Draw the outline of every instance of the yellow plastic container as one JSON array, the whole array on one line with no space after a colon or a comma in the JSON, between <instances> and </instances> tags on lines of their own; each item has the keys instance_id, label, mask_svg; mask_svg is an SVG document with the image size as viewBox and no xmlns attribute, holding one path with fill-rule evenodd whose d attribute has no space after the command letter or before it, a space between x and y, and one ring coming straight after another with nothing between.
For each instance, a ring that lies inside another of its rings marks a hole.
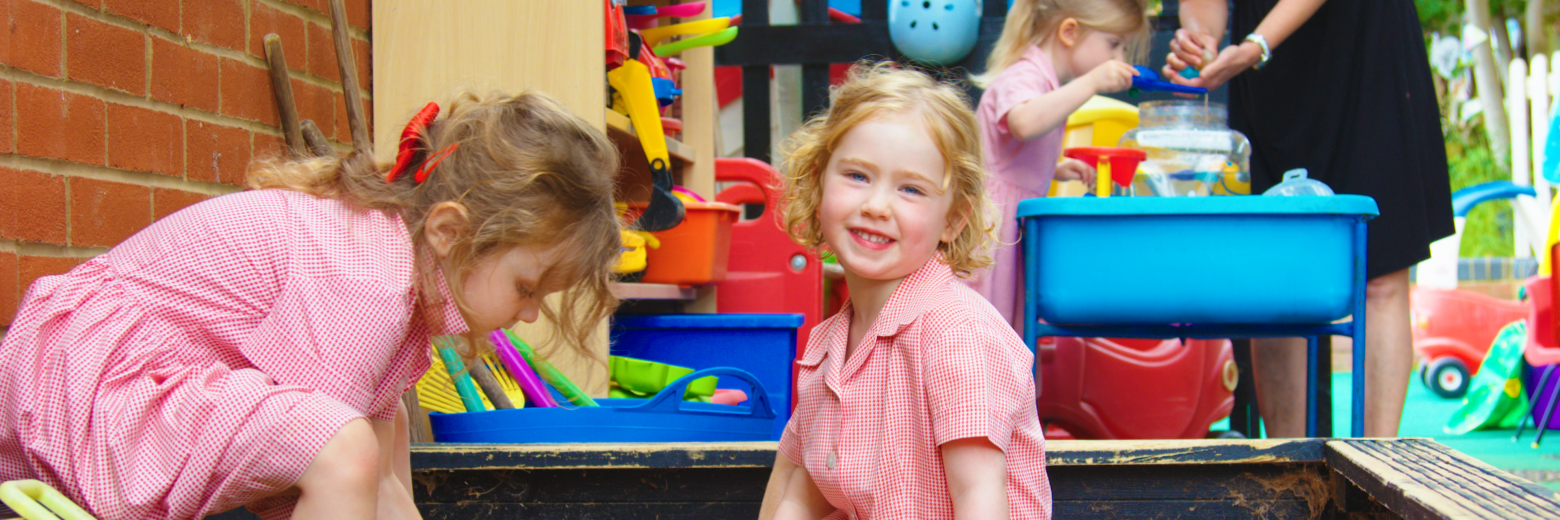
<instances>
[{"instance_id":1,"label":"yellow plastic container","mask_svg":"<svg viewBox=\"0 0 1560 520\"><path fill-rule=\"evenodd\" d=\"M1078 147L1112 147L1117 146L1122 135L1139 124L1139 114L1136 106L1103 96L1094 96L1075 112L1068 117L1063 135L1063 149ZM1053 181L1048 196L1081 196L1087 191L1081 182L1071 181L1061 182Z\"/></svg>"}]
</instances>

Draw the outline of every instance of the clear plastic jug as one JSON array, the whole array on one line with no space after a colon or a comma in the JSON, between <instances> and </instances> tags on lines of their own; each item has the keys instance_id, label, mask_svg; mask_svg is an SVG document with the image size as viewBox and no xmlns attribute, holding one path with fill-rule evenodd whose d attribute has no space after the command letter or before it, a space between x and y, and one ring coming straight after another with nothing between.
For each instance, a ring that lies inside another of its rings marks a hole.
<instances>
[{"instance_id":1,"label":"clear plastic jug","mask_svg":"<svg viewBox=\"0 0 1560 520\"><path fill-rule=\"evenodd\" d=\"M1148 158L1140 164L1132 187L1118 190L1118 194L1133 196L1174 196L1245 195L1250 193L1249 163L1251 148L1246 136L1228 127L1225 105L1197 100L1148 101L1140 105L1139 127L1126 131L1118 146L1143 149Z\"/></svg>"}]
</instances>

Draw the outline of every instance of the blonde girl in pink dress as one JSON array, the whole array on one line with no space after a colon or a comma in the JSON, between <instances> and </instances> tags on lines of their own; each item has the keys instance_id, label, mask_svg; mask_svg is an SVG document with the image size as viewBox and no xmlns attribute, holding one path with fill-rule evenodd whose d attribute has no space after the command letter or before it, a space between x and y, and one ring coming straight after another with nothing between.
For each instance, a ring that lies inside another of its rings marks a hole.
<instances>
[{"instance_id":1,"label":"blonde girl in pink dress","mask_svg":"<svg viewBox=\"0 0 1560 520\"><path fill-rule=\"evenodd\" d=\"M984 89L976 112L990 177L986 184L997 212L998 238L993 267L974 276L970 285L989 300L1018 331L1023 331L1023 266L1019 228L1015 218L1017 203L1025 199L1046 196L1052 180L1081 180L1088 184L1094 183L1094 167L1070 158L1059 162L1066 118L1094 95L1119 92L1128 88L1136 71L1125 60L1130 52L1138 54L1148 30L1144 0L1017 0L1011 5L1002 35L988 58L987 73L971 78Z\"/></svg>"},{"instance_id":2,"label":"blonde girl in pink dress","mask_svg":"<svg viewBox=\"0 0 1560 520\"><path fill-rule=\"evenodd\" d=\"M448 116L409 132L404 159L395 167L376 164L368 150L327 158L259 164L250 174L251 191L210 199L175 213L63 275L41 278L27 291L0 352L0 480L40 479L104 519L197 518L245 505L265 518L367 519L419 517L411 498L407 413L399 398L428 368L430 335L452 334L472 337L547 313L562 327L564 343L577 347L614 306L607 285L620 245L612 201L617 152L604 135L546 96L528 93L516 96L460 97L449 106ZM551 310L540 298L560 290L574 304Z\"/></svg>"},{"instance_id":3,"label":"blonde girl in pink dress","mask_svg":"<svg viewBox=\"0 0 1560 520\"><path fill-rule=\"evenodd\" d=\"M854 66L846 82L834 90L832 107L791 136L786 154L783 220L794 241L834 252L843 267L851 298L838 313L817 325L798 363L798 405L782 436L760 517L779 519L861 519L1050 518L1051 496L1045 468L1044 437L1036 414L1030 352L999 313L958 279L988 264L992 236L977 129L961 91L922 74L882 64Z\"/></svg>"}]
</instances>

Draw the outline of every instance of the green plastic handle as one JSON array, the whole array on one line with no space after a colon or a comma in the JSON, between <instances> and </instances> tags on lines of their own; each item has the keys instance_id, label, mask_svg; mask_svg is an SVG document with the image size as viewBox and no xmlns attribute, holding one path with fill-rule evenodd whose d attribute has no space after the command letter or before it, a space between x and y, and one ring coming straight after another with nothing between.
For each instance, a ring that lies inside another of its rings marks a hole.
<instances>
[{"instance_id":1,"label":"green plastic handle","mask_svg":"<svg viewBox=\"0 0 1560 520\"><path fill-rule=\"evenodd\" d=\"M454 340L446 336L439 336L434 340L437 345L436 349L444 363L464 406L468 412L487 411L487 407L483 403L472 378L469 373L464 372L465 368L463 362L458 354L454 349Z\"/></svg>"},{"instance_id":2,"label":"green plastic handle","mask_svg":"<svg viewBox=\"0 0 1560 520\"><path fill-rule=\"evenodd\" d=\"M564 397L577 406L600 406L594 400L545 359L538 356L532 348L509 329L501 329L510 340L512 344L525 360L538 374L541 378L559 391Z\"/></svg>"},{"instance_id":3,"label":"green plastic handle","mask_svg":"<svg viewBox=\"0 0 1560 520\"><path fill-rule=\"evenodd\" d=\"M654 46L652 50L656 56L665 57L675 55L692 48L703 46L719 46L731 42L737 35L739 27L730 27L721 31L662 45Z\"/></svg>"}]
</instances>

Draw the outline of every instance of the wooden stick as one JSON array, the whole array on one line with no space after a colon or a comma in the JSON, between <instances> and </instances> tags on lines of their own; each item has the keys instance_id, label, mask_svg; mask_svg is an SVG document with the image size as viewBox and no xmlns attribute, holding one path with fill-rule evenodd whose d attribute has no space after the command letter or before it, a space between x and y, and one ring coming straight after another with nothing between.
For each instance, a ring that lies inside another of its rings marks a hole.
<instances>
[{"instance_id":1,"label":"wooden stick","mask_svg":"<svg viewBox=\"0 0 1560 520\"><path fill-rule=\"evenodd\" d=\"M487 396L495 409L513 409L514 406L494 376L480 357L470 363L469 372L478 385Z\"/></svg>"},{"instance_id":2,"label":"wooden stick","mask_svg":"<svg viewBox=\"0 0 1560 520\"><path fill-rule=\"evenodd\" d=\"M420 406L415 386L402 395L402 400L408 411L408 419L409 439L410 443L422 443L435 442L431 432L431 426L428 416L428 412Z\"/></svg>"},{"instance_id":3,"label":"wooden stick","mask_svg":"<svg viewBox=\"0 0 1560 520\"><path fill-rule=\"evenodd\" d=\"M348 33L348 24L343 0L330 0L329 5L336 53L346 105L346 111L353 142L354 150L369 150L373 146L367 130L358 80L355 73L355 61Z\"/></svg>"},{"instance_id":4,"label":"wooden stick","mask_svg":"<svg viewBox=\"0 0 1560 520\"><path fill-rule=\"evenodd\" d=\"M278 35L271 33L264 37L265 54L284 137L292 157L306 157L307 153L301 131L281 42Z\"/></svg>"},{"instance_id":5,"label":"wooden stick","mask_svg":"<svg viewBox=\"0 0 1560 520\"><path fill-rule=\"evenodd\" d=\"M334 148L330 145L329 141L315 123L309 119L303 119L300 124L302 135L309 149L314 156L323 157L331 156L335 154Z\"/></svg>"}]
</instances>

